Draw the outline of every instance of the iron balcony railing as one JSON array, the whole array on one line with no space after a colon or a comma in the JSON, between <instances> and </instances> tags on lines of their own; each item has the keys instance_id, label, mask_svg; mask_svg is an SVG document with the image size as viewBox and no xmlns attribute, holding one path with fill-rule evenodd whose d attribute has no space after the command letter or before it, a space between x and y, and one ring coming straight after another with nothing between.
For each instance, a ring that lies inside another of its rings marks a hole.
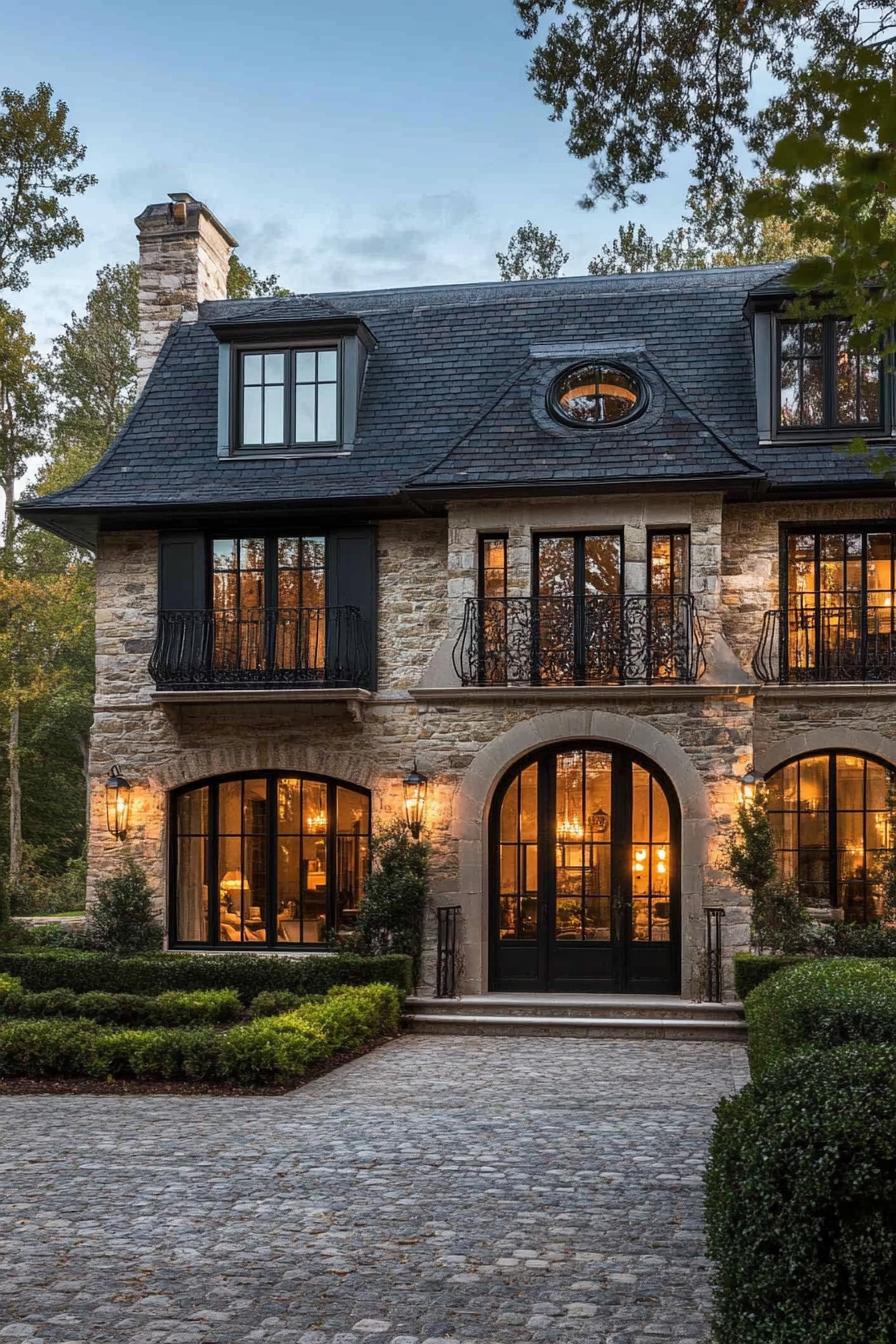
<instances>
[{"instance_id":1,"label":"iron balcony railing","mask_svg":"<svg viewBox=\"0 0 896 1344\"><path fill-rule=\"evenodd\" d=\"M506 686L617 684L696 681L705 669L703 628L692 595L599 595L583 597L513 597L466 599L463 625L453 651L454 667L463 685Z\"/></svg>"},{"instance_id":2,"label":"iron balcony railing","mask_svg":"<svg viewBox=\"0 0 896 1344\"><path fill-rule=\"evenodd\" d=\"M366 624L357 606L237 609L161 612L149 669L157 688L169 690L301 686L342 688L367 687L370 680L370 644Z\"/></svg>"},{"instance_id":3,"label":"iron balcony railing","mask_svg":"<svg viewBox=\"0 0 896 1344\"><path fill-rule=\"evenodd\" d=\"M835 682L869 681L882 682L896 681L896 618L893 607L858 603L849 606L829 607L799 605L767 611L764 616L758 646L752 662L753 670L758 679L766 683Z\"/></svg>"}]
</instances>

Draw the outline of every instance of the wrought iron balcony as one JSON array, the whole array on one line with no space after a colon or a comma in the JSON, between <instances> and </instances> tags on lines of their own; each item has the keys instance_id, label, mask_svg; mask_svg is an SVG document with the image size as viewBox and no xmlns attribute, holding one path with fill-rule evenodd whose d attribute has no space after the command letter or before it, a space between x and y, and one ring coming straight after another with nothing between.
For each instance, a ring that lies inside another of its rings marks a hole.
<instances>
[{"instance_id":1,"label":"wrought iron balcony","mask_svg":"<svg viewBox=\"0 0 896 1344\"><path fill-rule=\"evenodd\" d=\"M786 684L813 682L896 681L896 618L893 607L858 602L852 606L820 607L803 605L767 611L764 616L758 647L751 663L758 680Z\"/></svg>"},{"instance_id":2,"label":"wrought iron balcony","mask_svg":"<svg viewBox=\"0 0 896 1344\"><path fill-rule=\"evenodd\" d=\"M454 665L463 685L487 686L585 685L696 681L705 669L703 630L692 596L638 595L590 595L584 598L562 597L519 597L467 599L462 629L453 650Z\"/></svg>"},{"instance_id":3,"label":"wrought iron balcony","mask_svg":"<svg viewBox=\"0 0 896 1344\"><path fill-rule=\"evenodd\" d=\"M159 690L182 690L277 687L362 688L370 684L370 643L365 622L358 607L336 607L212 610L168 612L160 613L155 645L149 664L150 674Z\"/></svg>"}]
</instances>

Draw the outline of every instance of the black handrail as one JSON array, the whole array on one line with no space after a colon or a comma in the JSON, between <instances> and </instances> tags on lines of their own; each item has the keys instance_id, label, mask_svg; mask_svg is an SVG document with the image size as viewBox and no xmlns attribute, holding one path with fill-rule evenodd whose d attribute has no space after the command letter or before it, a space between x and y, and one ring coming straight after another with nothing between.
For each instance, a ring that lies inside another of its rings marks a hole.
<instances>
[{"instance_id":1,"label":"black handrail","mask_svg":"<svg viewBox=\"0 0 896 1344\"><path fill-rule=\"evenodd\" d=\"M706 957L706 999L710 1002L722 1003L722 926L721 921L725 914L724 907L704 907L706 923L705 953Z\"/></svg>"},{"instance_id":2,"label":"black handrail","mask_svg":"<svg viewBox=\"0 0 896 1344\"><path fill-rule=\"evenodd\" d=\"M525 597L467 598L462 627L453 649L454 667L463 685L511 685L613 684L696 681L705 671L704 632L693 595L638 594L634 595L595 594L584 597Z\"/></svg>"},{"instance_id":3,"label":"black handrail","mask_svg":"<svg viewBox=\"0 0 896 1344\"><path fill-rule=\"evenodd\" d=\"M452 998L457 996L458 948L458 929L461 907L460 905L438 907L436 912L437 918L436 991L435 998Z\"/></svg>"},{"instance_id":4,"label":"black handrail","mask_svg":"<svg viewBox=\"0 0 896 1344\"><path fill-rule=\"evenodd\" d=\"M150 674L159 689L240 688L266 686L366 687L370 680L370 645L366 625L357 606L334 607L227 609L160 613L155 645L149 663Z\"/></svg>"},{"instance_id":5,"label":"black handrail","mask_svg":"<svg viewBox=\"0 0 896 1344\"><path fill-rule=\"evenodd\" d=\"M767 611L764 616L756 652L752 661L753 670L759 681L785 684L808 682L896 681L896 608L859 602L852 605L833 607L809 605L798 602L786 608Z\"/></svg>"}]
</instances>

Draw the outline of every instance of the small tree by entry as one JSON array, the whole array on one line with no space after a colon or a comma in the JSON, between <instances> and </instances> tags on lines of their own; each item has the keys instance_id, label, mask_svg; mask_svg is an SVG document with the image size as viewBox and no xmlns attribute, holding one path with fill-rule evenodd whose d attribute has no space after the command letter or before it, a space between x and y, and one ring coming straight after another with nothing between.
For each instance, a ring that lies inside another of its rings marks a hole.
<instances>
[{"instance_id":1,"label":"small tree by entry","mask_svg":"<svg viewBox=\"0 0 896 1344\"><path fill-rule=\"evenodd\" d=\"M752 798L744 801L738 807L734 834L728 840L727 862L735 881L749 893L751 900L751 944L754 950L787 953L800 950L804 944L809 921L795 882L781 880L778 874L774 836L768 814L766 793L761 785L756 788Z\"/></svg>"}]
</instances>

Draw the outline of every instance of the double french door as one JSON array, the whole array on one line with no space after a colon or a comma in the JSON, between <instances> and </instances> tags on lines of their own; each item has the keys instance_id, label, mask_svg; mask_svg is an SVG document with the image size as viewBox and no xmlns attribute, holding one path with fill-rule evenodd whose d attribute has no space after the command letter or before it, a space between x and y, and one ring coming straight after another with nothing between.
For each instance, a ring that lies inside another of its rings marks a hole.
<instances>
[{"instance_id":1,"label":"double french door","mask_svg":"<svg viewBox=\"0 0 896 1344\"><path fill-rule=\"evenodd\" d=\"M616 746L577 742L545 749L514 767L498 788L490 820L490 989L500 991L677 993L680 987L679 930L679 815L674 793L659 771L643 758Z\"/></svg>"}]
</instances>

